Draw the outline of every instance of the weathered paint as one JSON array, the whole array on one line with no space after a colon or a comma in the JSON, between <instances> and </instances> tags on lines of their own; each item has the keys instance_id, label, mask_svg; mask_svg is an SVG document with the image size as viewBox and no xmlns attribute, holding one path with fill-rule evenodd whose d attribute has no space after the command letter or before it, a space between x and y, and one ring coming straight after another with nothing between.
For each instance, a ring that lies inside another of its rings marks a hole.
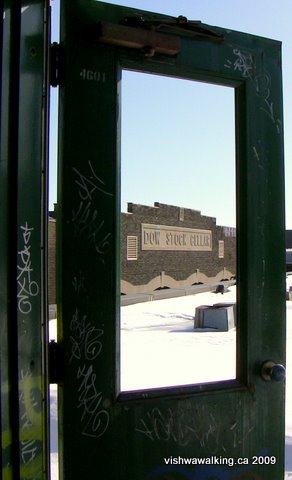
<instances>
[{"instance_id":1,"label":"weathered paint","mask_svg":"<svg viewBox=\"0 0 292 480\"><path fill-rule=\"evenodd\" d=\"M1 62L1 148L0 179L1 213L0 220L1 238L0 242L1 316L1 424L2 446L2 478L6 480L12 479L48 479L47 387L45 362L46 350L46 281L45 277L46 221L46 190L47 110L47 66L49 3L45 0L36 0L29 2L18 2L4 0L1 13L3 19Z\"/></svg>"},{"instance_id":2,"label":"weathered paint","mask_svg":"<svg viewBox=\"0 0 292 480\"><path fill-rule=\"evenodd\" d=\"M118 22L126 16L140 14L164 22L171 18L93 1L61 1L62 19L61 43L64 53L64 75L60 90L60 155L58 217L58 275L59 283L58 304L59 338L64 354L64 379L60 385L61 471L62 478L79 478L86 468L89 478L105 477L109 479L204 478L208 474L221 480L257 479L274 480L283 476L284 454L284 384L266 384L260 377L260 365L269 358L281 363L285 363L284 210L282 99L280 48L279 42L215 27L215 31L225 37L222 43L181 37L181 52L175 57L155 55L146 58L139 52L121 48L100 45L94 32L98 21ZM236 100L237 172L238 291L238 368L236 381L184 388L176 388L124 395L119 395L119 205L120 199L119 168L119 85L122 67L148 72L217 83L234 87ZM188 466L161 471L163 459L171 457L210 457L215 454L235 458L252 458L262 452L277 458L276 465L249 465L248 469L211 467L204 471Z\"/></svg>"}]
</instances>

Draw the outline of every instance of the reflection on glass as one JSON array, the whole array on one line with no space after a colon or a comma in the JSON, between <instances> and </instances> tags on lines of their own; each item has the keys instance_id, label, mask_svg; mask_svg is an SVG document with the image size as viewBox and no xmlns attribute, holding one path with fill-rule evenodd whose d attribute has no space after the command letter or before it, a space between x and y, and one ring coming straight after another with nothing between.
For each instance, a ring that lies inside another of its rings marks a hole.
<instances>
[{"instance_id":1,"label":"reflection on glass","mask_svg":"<svg viewBox=\"0 0 292 480\"><path fill-rule=\"evenodd\" d=\"M121 248L121 391L211 382L236 378L236 297L235 156L234 93L231 88L166 77L123 71L122 87Z\"/></svg>"}]
</instances>

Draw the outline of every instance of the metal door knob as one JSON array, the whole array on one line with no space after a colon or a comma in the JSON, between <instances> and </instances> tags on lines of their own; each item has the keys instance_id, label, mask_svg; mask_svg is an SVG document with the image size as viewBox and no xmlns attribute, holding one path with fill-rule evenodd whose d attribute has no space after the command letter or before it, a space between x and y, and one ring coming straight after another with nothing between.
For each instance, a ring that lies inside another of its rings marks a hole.
<instances>
[{"instance_id":1,"label":"metal door knob","mask_svg":"<svg viewBox=\"0 0 292 480\"><path fill-rule=\"evenodd\" d=\"M284 366L280 364L276 364L275 362L271 361L266 361L263 365L261 370L261 374L262 378L266 381L280 382L285 380L286 376L286 370Z\"/></svg>"}]
</instances>

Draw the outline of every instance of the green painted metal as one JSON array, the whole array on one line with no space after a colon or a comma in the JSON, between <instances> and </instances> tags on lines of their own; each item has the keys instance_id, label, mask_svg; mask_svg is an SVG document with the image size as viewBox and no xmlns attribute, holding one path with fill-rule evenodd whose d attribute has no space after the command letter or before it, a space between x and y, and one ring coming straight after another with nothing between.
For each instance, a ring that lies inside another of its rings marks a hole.
<instances>
[{"instance_id":1,"label":"green painted metal","mask_svg":"<svg viewBox=\"0 0 292 480\"><path fill-rule=\"evenodd\" d=\"M1 413L2 479L48 479L48 438L47 419L48 399L45 361L46 351L46 281L45 277L46 249L47 133L48 94L47 69L49 6L47 1L41 0L17 2L5 0L3 4L1 83L1 142L0 187L1 205L0 228L1 232L0 249L1 305Z\"/></svg>"},{"instance_id":2,"label":"green painted metal","mask_svg":"<svg viewBox=\"0 0 292 480\"><path fill-rule=\"evenodd\" d=\"M64 377L59 387L60 401L60 453L61 479L76 479L86 475L87 479L130 480L178 478L193 479L201 478L279 480L283 479L284 459L284 384L263 382L260 375L261 365L266 360L272 359L278 363L285 363L285 282L284 225L283 134L281 68L281 46L279 42L215 27L210 28L225 37L222 42L181 36L181 51L174 57L158 55L146 58L140 51L100 44L97 39L96 28L99 21L118 23L127 15L142 16L166 22L172 18L88 0L61 1L61 46L64 55L63 76L60 88L60 156L58 212L58 335L64 358ZM234 86L236 101L237 172L238 304L238 371L236 380L216 384L119 395L119 268L120 164L119 87L123 68ZM249 465L222 466L166 465L163 459L170 456L198 458L249 458ZM253 456L276 456L277 464L268 466L252 464Z\"/></svg>"}]
</instances>

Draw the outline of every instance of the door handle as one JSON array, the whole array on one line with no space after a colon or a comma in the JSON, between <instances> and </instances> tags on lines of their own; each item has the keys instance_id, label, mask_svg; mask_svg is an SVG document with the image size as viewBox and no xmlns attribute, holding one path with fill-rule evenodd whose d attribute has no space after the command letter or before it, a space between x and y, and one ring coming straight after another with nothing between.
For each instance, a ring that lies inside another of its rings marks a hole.
<instances>
[{"instance_id":1,"label":"door handle","mask_svg":"<svg viewBox=\"0 0 292 480\"><path fill-rule=\"evenodd\" d=\"M261 371L261 377L266 381L280 382L285 380L286 376L286 371L285 367L281 364L276 364L275 362L271 361L267 361L263 363Z\"/></svg>"}]
</instances>

